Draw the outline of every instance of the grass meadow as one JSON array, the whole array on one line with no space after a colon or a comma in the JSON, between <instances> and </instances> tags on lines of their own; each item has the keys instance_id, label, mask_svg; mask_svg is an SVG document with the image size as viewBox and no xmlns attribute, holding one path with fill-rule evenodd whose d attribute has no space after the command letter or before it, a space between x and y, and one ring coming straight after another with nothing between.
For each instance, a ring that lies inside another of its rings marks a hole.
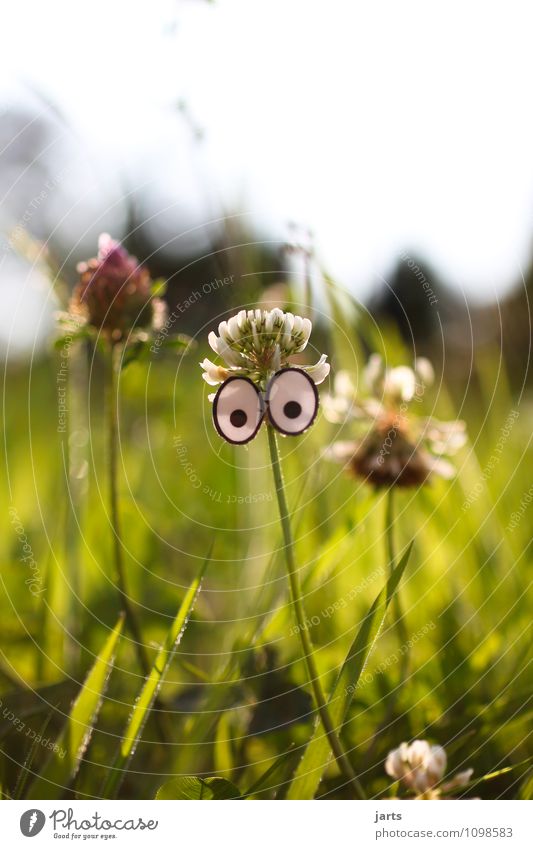
<instances>
[{"instance_id":1,"label":"grass meadow","mask_svg":"<svg viewBox=\"0 0 533 849\"><path fill-rule=\"evenodd\" d=\"M123 562L130 600L140 626L149 669L142 670L116 585L109 494L105 358L86 340L5 364L3 390L4 483L2 490L0 661L0 781L4 798L275 798L351 798L354 791L337 766L317 718L289 595L276 496L264 426L247 447L222 442L212 425L210 404L197 362L209 354L206 335L219 324L215 317L195 337L195 347L185 355L166 350L131 361L119 374L117 472ZM532 486L531 477L532 394L510 375L498 349L483 348L460 372L436 363L437 380L419 404L424 413L467 422L468 441L454 459L456 477L394 492L392 526L386 494L323 457L333 440L350 438L350 423L332 425L320 411L315 425L298 438L279 440L306 620L320 677L362 794L371 799L410 795L383 769L388 753L402 742L423 739L446 748L449 775L472 768L472 778L453 794L460 797L531 798L531 559ZM343 368L359 376L370 352L379 351L392 365L411 364L413 355L392 326L377 326L355 311L327 308L314 329L313 345L329 354L333 374ZM391 541L402 574L395 589L389 575Z\"/></svg>"}]
</instances>

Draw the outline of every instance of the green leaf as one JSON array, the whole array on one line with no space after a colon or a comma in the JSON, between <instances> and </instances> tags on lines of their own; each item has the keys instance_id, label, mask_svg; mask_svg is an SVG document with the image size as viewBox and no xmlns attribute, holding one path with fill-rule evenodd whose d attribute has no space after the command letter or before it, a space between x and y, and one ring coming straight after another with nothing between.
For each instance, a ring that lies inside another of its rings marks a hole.
<instances>
[{"instance_id":1,"label":"green leaf","mask_svg":"<svg viewBox=\"0 0 533 849\"><path fill-rule=\"evenodd\" d=\"M131 758L141 737L144 726L176 649L185 630L196 599L201 588L202 579L211 556L211 551L190 586L180 606L176 616L166 636L163 646L158 652L151 670L144 683L127 724L114 764L109 770L103 790L103 798L115 798L123 779Z\"/></svg>"},{"instance_id":2,"label":"green leaf","mask_svg":"<svg viewBox=\"0 0 533 849\"><path fill-rule=\"evenodd\" d=\"M194 776L181 776L166 783L159 788L155 798L159 800L227 800L242 798L239 789L228 780L218 777L209 777L205 779Z\"/></svg>"},{"instance_id":3,"label":"green leaf","mask_svg":"<svg viewBox=\"0 0 533 849\"><path fill-rule=\"evenodd\" d=\"M332 721L335 727L341 729L346 720L356 687L380 632L388 608L409 560L412 548L412 542L408 547L386 585L376 598L362 622L341 669L329 701L329 708ZM313 799L331 758L331 752L327 738L324 733L321 724L317 723L314 733L298 766L287 795L287 799Z\"/></svg>"},{"instance_id":4,"label":"green leaf","mask_svg":"<svg viewBox=\"0 0 533 849\"><path fill-rule=\"evenodd\" d=\"M83 686L72 707L66 725L58 737L51 757L38 778L32 785L29 797L34 799L61 798L63 789L68 786L76 774L81 760L88 744L97 719L113 664L115 651L123 626L123 616L121 616L98 656L85 681Z\"/></svg>"},{"instance_id":5,"label":"green leaf","mask_svg":"<svg viewBox=\"0 0 533 849\"><path fill-rule=\"evenodd\" d=\"M143 362L149 360L150 346L153 341L149 338L138 338L131 341L125 348L120 363L120 368L122 372L127 366L136 361Z\"/></svg>"},{"instance_id":6,"label":"green leaf","mask_svg":"<svg viewBox=\"0 0 533 849\"><path fill-rule=\"evenodd\" d=\"M86 340L92 338L94 333L90 326L82 326L75 329L67 330L53 339L53 348L57 351L61 351L65 346L69 347L74 343L82 340Z\"/></svg>"},{"instance_id":7,"label":"green leaf","mask_svg":"<svg viewBox=\"0 0 533 849\"><path fill-rule=\"evenodd\" d=\"M178 351L184 354L195 345L194 340L183 334L177 334L159 339L155 331L148 335L143 331L136 336L133 334L123 353L121 360L120 367L122 371L133 362L138 362L143 363L149 361L154 345L157 351L162 349Z\"/></svg>"}]
</instances>

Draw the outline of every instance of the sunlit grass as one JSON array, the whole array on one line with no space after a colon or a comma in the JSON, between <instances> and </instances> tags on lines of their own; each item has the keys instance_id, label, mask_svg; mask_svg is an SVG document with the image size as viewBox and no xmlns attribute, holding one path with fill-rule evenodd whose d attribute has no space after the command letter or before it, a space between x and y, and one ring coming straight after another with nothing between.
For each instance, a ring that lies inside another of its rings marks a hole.
<instances>
[{"instance_id":1,"label":"sunlit grass","mask_svg":"<svg viewBox=\"0 0 533 849\"><path fill-rule=\"evenodd\" d=\"M195 357L177 364L173 359L128 366L121 378L119 489L127 574L152 662L215 535L212 560L195 609L161 690L172 736L162 744L150 718L121 787L123 797L152 798L161 785L176 775L220 776L246 792L292 747L301 755L314 729L304 670L288 599L283 554L265 432L247 450L221 443L213 428ZM447 748L450 773L472 766L475 778L525 761L531 754L531 508L520 506L531 485L531 400L514 397L494 355L482 359L464 405L444 383L426 401L443 418L463 417L471 439L457 459L457 480L397 493L395 530L398 552L415 540L401 590L410 657L408 680L400 681L401 648L390 611L351 702L342 737L368 797L390 793L390 780L382 768L388 751L404 740L424 737ZM117 621L120 606L113 580L105 466L105 436L99 367L92 375L90 404L83 395L72 428L74 503L69 500L57 426L56 363L53 356L7 369L4 391L8 487L2 488L2 607L0 672L2 785L7 796L12 795L31 744L28 728L37 733L50 713L46 736L58 740L72 701ZM307 616L325 689L330 693L342 663L368 609L386 582L385 494L352 479L319 456L338 430L321 418L298 442L280 440ZM127 633L121 638L105 698L84 759L69 792L98 797L143 680ZM465 793L485 797L518 797L527 769L523 765ZM15 508L39 569L43 594L30 594L19 539L10 520L9 507ZM298 760L289 754L260 789L267 796L286 794ZM331 762L317 793L348 795L336 766ZM51 751L40 745L33 754L31 771L41 772ZM340 343L332 354L333 368L353 367ZM403 354L391 335L390 354L400 363ZM518 412L502 441L502 431L513 409ZM21 731L5 711L5 705L25 725ZM24 793L31 794L31 775Z\"/></svg>"}]
</instances>

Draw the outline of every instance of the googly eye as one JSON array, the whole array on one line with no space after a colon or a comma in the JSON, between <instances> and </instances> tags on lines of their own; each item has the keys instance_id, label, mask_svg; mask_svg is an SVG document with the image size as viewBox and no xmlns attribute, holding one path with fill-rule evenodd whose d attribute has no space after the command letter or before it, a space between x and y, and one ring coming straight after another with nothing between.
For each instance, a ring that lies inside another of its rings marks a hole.
<instances>
[{"instance_id":1,"label":"googly eye","mask_svg":"<svg viewBox=\"0 0 533 849\"><path fill-rule=\"evenodd\" d=\"M266 391L266 400L268 407L270 420L276 429L286 435L298 435L305 431L313 422L317 414L319 401L316 387L313 381L303 370L296 368L287 368L278 372L271 378Z\"/></svg>"},{"instance_id":2,"label":"googly eye","mask_svg":"<svg viewBox=\"0 0 533 849\"><path fill-rule=\"evenodd\" d=\"M261 395L256 387L248 378L230 377L219 387L213 402L213 419L216 430L226 441L236 444L245 444L255 437L263 419L264 411L264 405Z\"/></svg>"}]
</instances>

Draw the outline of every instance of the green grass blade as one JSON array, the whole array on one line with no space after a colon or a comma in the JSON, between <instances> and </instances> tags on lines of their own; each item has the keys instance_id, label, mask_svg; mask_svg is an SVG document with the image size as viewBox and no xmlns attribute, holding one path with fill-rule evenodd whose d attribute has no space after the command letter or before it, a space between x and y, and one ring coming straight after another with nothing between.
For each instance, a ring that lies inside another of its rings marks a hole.
<instances>
[{"instance_id":1,"label":"green grass blade","mask_svg":"<svg viewBox=\"0 0 533 849\"><path fill-rule=\"evenodd\" d=\"M215 772L225 775L231 776L234 766L231 735L231 729L229 719L229 712L225 712L221 716L217 725L214 748L214 760Z\"/></svg>"},{"instance_id":2,"label":"green grass blade","mask_svg":"<svg viewBox=\"0 0 533 849\"><path fill-rule=\"evenodd\" d=\"M501 776L512 772L522 767L529 768L533 760L533 756L513 765L505 767L479 777L475 778L463 785L443 791L442 796L446 798L455 796L460 797L465 791L470 790L485 782L491 781ZM520 798L528 798L521 795Z\"/></svg>"},{"instance_id":3,"label":"green grass blade","mask_svg":"<svg viewBox=\"0 0 533 849\"><path fill-rule=\"evenodd\" d=\"M533 799L533 770L530 770L523 781L520 786L519 793L519 798L522 800L529 800Z\"/></svg>"},{"instance_id":4,"label":"green grass blade","mask_svg":"<svg viewBox=\"0 0 533 849\"><path fill-rule=\"evenodd\" d=\"M259 798L280 798L286 783L290 780L300 756L298 751L293 745L290 749L277 758L271 766L260 776L242 797L248 799Z\"/></svg>"},{"instance_id":5,"label":"green grass blade","mask_svg":"<svg viewBox=\"0 0 533 849\"><path fill-rule=\"evenodd\" d=\"M36 799L61 798L61 791L68 786L76 774L82 757L87 747L97 718L114 661L114 656L123 625L123 616L121 616L96 659L70 712L66 725L58 737L52 756L31 788L30 797Z\"/></svg>"},{"instance_id":6,"label":"green grass blade","mask_svg":"<svg viewBox=\"0 0 533 849\"><path fill-rule=\"evenodd\" d=\"M52 717L50 712L42 724L38 734L32 742L30 748L23 765L20 770L12 796L13 799L20 799L24 798L25 790L30 778L35 757L39 744L37 741L43 737Z\"/></svg>"},{"instance_id":7,"label":"green grass blade","mask_svg":"<svg viewBox=\"0 0 533 849\"><path fill-rule=\"evenodd\" d=\"M114 764L109 770L103 790L103 798L115 798L121 784L130 760L133 755L142 733L146 721L178 644L187 625L188 620L201 587L202 579L211 557L211 551L190 586L180 606L177 614L167 634L163 645L157 655L151 670L144 683L127 724Z\"/></svg>"},{"instance_id":8,"label":"green grass blade","mask_svg":"<svg viewBox=\"0 0 533 849\"><path fill-rule=\"evenodd\" d=\"M215 776L203 779L195 776L180 776L166 783L160 787L156 795L156 800L225 800L241 798L238 788L233 784L225 779Z\"/></svg>"},{"instance_id":9,"label":"green grass blade","mask_svg":"<svg viewBox=\"0 0 533 849\"><path fill-rule=\"evenodd\" d=\"M371 606L360 627L342 666L329 701L331 717L336 727L341 728L346 720L348 712L357 684L380 632L387 610L407 565L412 549L412 542L406 550L394 572ZM331 759L329 744L321 726L317 724L313 735L298 766L293 780L287 794L287 798L304 800L314 798L323 774Z\"/></svg>"},{"instance_id":10,"label":"green grass blade","mask_svg":"<svg viewBox=\"0 0 533 849\"><path fill-rule=\"evenodd\" d=\"M23 689L2 696L2 712L0 716L0 742L14 730L12 724L7 717L12 712L16 712L20 719L30 722L34 719L46 716L52 706L54 710L66 716L78 691L75 681L67 680L50 685L46 685L42 687Z\"/></svg>"}]
</instances>

